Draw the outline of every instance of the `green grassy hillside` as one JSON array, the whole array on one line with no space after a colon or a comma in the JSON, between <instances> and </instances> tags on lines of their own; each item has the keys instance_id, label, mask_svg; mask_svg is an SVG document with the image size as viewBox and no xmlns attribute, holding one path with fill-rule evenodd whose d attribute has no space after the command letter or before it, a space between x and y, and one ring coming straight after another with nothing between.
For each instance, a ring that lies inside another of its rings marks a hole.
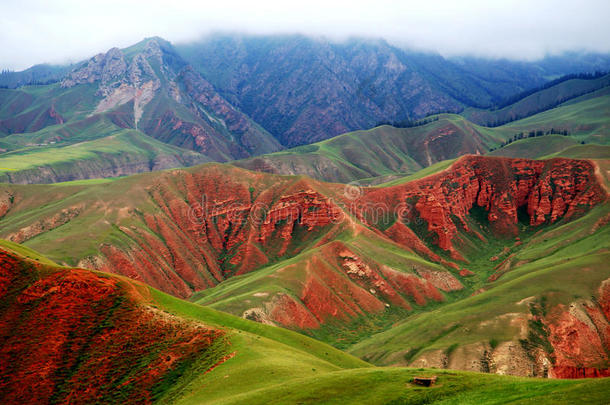
<instances>
[{"instance_id":1,"label":"green grassy hillside","mask_svg":"<svg viewBox=\"0 0 610 405\"><path fill-rule=\"evenodd\" d=\"M608 119L610 112L610 95L608 91L604 90L562 104L555 108L518 121L512 122L499 128L510 130L514 132L524 132L540 130L548 130L552 128L568 130L571 136L575 137L579 141L583 140L588 143L594 143L605 144L609 142L610 123Z\"/></svg>"},{"instance_id":2,"label":"green grassy hillside","mask_svg":"<svg viewBox=\"0 0 610 405\"><path fill-rule=\"evenodd\" d=\"M358 180L366 183L374 179L375 183L386 181L414 173L437 162L467 154L483 154L506 139L510 132L482 127L471 123L459 115L441 114L438 119L425 125L411 128L397 128L385 125L365 131L357 131L338 136L321 142L276 153L234 162L235 165L249 169L281 174L304 174L317 179L336 182L347 182Z\"/></svg>"},{"instance_id":3,"label":"green grassy hillside","mask_svg":"<svg viewBox=\"0 0 610 405\"><path fill-rule=\"evenodd\" d=\"M359 181L364 184L376 184L401 178L441 161L458 157L464 154L486 154L492 149L491 155L513 157L540 158L582 143L607 144L610 140L610 97L606 87L601 90L570 100L552 109L499 127L491 128L477 125L458 115L444 114L432 117L439 119L423 125L410 128L397 128L389 126L377 127L367 131L357 131L335 137L328 140L275 153L233 162L238 166L253 170L283 174L303 174L326 181L341 182ZM548 132L552 130L567 130L570 136L546 135L528 138L528 134L533 131ZM521 132L526 138L502 147L500 145Z\"/></svg>"},{"instance_id":4,"label":"green grassy hillside","mask_svg":"<svg viewBox=\"0 0 610 405\"><path fill-rule=\"evenodd\" d=\"M77 278L89 288L97 283L113 287L120 298L105 314L110 322L94 333L101 334L120 333L112 339L115 343L126 337L130 346L122 357L131 360L132 368L114 368L109 376L113 384L122 381L123 372L132 377L148 372L146 368L133 369L133 364L156 364L169 353L176 361L152 386L149 379L128 379L116 389L110 385L95 388L101 397L134 400L133 394L155 403L180 404L219 404L368 403L372 404L431 403L453 404L564 403L585 402L591 404L603 404L610 389L610 380L548 380L520 378L449 370L375 367L324 344L288 330L256 323L174 298L144 285L115 275L37 264L12 253L8 256L2 251L2 258L19 267L19 289L36 282L43 298L38 300L35 310L47 314L37 320L37 330L42 331L58 319L63 321L62 326L73 335L89 339L87 323L91 318L74 300L82 298L65 283L60 291L44 281L52 277ZM69 370L62 369L62 363L57 364L59 376L69 372L71 379L51 389L47 395L37 387L29 392L42 400L80 394L79 382L88 380L86 364L103 364L107 361L118 361L115 347L106 340L101 340L91 347L82 347L79 362ZM176 336L162 334L172 324L179 324L183 333L200 333L210 331L221 337L213 346L190 342L195 351L185 358L182 350L171 352ZM149 320L160 338L153 351L144 356L141 350L149 350L150 343L124 325L111 323L130 319L135 322L147 313L160 314ZM8 333L11 344L23 328L4 329L5 322L12 322L7 315L20 309L1 289L0 330ZM33 360L44 359L51 347L43 345L31 354L29 362L12 361L12 375L27 373ZM20 398L19 383L3 373L0 398ZM413 377L437 375L437 384L427 388L412 384ZM71 306L70 319L80 319L79 323L69 323L65 313L53 311L68 302ZM0 248L32 253L1 240ZM33 330L26 336L18 337L22 345L37 337ZM105 308L101 302L92 314L104 316ZM99 368L95 375L107 377L104 370ZM10 355L8 351L2 350L0 360ZM78 348L79 340L70 343ZM14 279L11 292L16 293Z\"/></svg>"},{"instance_id":5,"label":"green grassy hillside","mask_svg":"<svg viewBox=\"0 0 610 405\"><path fill-rule=\"evenodd\" d=\"M283 383L245 393L226 396L210 404L293 404L297 403L310 404L346 404L350 403L385 404L535 404L569 404L581 402L592 404L602 404L606 401L610 386L609 380L568 381L529 379L473 373L427 369L391 368L357 369L324 373L314 376L289 380ZM420 387L412 383L413 377L437 375L438 384L430 388ZM197 404L198 397L194 396L176 402L180 404Z\"/></svg>"},{"instance_id":6,"label":"green grassy hillside","mask_svg":"<svg viewBox=\"0 0 610 405\"><path fill-rule=\"evenodd\" d=\"M100 178L122 176L146 171L188 166L209 161L207 157L196 152L165 144L138 131L117 129L112 135L61 147L52 145L23 148L0 155L0 182L17 183L44 183L61 182L79 179Z\"/></svg>"},{"instance_id":7,"label":"green grassy hillside","mask_svg":"<svg viewBox=\"0 0 610 405\"><path fill-rule=\"evenodd\" d=\"M591 93L599 91L607 92L610 85L610 75L606 75L601 77L593 79L571 79L534 93L503 108L495 110L489 110L473 108L468 108L461 114L471 121L481 125L495 125L528 117L540 112L553 108L559 104L564 103L582 96L588 97Z\"/></svg>"}]
</instances>

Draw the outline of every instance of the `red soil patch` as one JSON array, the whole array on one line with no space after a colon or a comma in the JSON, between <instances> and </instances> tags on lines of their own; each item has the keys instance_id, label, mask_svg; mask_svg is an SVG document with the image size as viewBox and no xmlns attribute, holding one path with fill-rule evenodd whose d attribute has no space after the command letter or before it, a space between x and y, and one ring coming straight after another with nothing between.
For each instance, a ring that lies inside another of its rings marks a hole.
<instances>
[{"instance_id":1,"label":"red soil patch","mask_svg":"<svg viewBox=\"0 0 610 405\"><path fill-rule=\"evenodd\" d=\"M154 400L157 385L179 368L194 363L211 366L223 355L222 350L225 346L224 333L193 322L187 322L144 304L136 289L128 286L126 281L85 270L45 267L21 259L0 249L0 390L0 403L37 403L58 402L81 403L107 402L149 403Z\"/></svg>"},{"instance_id":2,"label":"red soil patch","mask_svg":"<svg viewBox=\"0 0 610 405\"><path fill-rule=\"evenodd\" d=\"M554 308L547 318L546 323L550 331L549 340L554 349L553 354L555 358L554 365L550 373L552 377L563 378L610 377L610 362L608 355L610 348L610 279L602 282L596 300L575 302L567 306L560 305Z\"/></svg>"},{"instance_id":3,"label":"red soil patch","mask_svg":"<svg viewBox=\"0 0 610 405\"><path fill-rule=\"evenodd\" d=\"M358 316L383 312L389 306L395 306L408 310L412 309L412 303L425 306L429 300L442 301L444 298L440 291L452 291L462 289L462 285L450 272L424 269L415 269L416 273L407 273L383 266L370 259L361 258L342 243L334 242L323 246L318 254L307 259L307 262L287 267L285 271L298 271L298 266L305 266L305 280L299 290L295 291L298 299L285 294L276 295L268 305L267 313L273 322L286 327L300 329L318 328L320 324L336 321L348 322Z\"/></svg>"},{"instance_id":4,"label":"red soil patch","mask_svg":"<svg viewBox=\"0 0 610 405\"><path fill-rule=\"evenodd\" d=\"M474 273L468 269L462 268L459 273L461 275L459 276L465 277L469 276L474 275Z\"/></svg>"}]
</instances>

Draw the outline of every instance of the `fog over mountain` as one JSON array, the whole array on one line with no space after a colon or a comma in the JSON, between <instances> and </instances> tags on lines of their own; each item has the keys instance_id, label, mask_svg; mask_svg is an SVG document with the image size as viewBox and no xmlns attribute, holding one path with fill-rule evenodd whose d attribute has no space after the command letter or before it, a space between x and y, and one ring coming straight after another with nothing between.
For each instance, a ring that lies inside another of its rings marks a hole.
<instances>
[{"instance_id":1,"label":"fog over mountain","mask_svg":"<svg viewBox=\"0 0 610 405\"><path fill-rule=\"evenodd\" d=\"M39 0L8 0L0 3L0 69L20 70L41 62L58 64L78 61L114 46L125 47L146 37L158 35L175 43L183 43L198 39L212 32L238 32L252 34L298 33L341 41L351 37L381 37L398 46L435 52L445 56L466 55L482 57L530 60L568 51L610 52L610 26L606 23L610 11L610 3L602 0L568 1L543 1L531 2L523 0L491 2L481 0L420 2L380 0L372 3L365 1L342 1L330 2L315 0L293 4L288 2L229 0L220 3L204 1L166 1L129 2L114 0L81 2L74 0L45 1Z\"/></svg>"}]
</instances>

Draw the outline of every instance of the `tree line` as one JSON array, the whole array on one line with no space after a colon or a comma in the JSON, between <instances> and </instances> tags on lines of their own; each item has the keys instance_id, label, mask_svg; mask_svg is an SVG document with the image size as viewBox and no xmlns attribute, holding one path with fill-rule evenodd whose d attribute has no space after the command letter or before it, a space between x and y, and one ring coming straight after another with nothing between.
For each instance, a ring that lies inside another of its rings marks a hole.
<instances>
[{"instance_id":1,"label":"tree line","mask_svg":"<svg viewBox=\"0 0 610 405\"><path fill-rule=\"evenodd\" d=\"M591 80L602 77L610 73L606 71L597 71L593 73L580 73L568 74L546 83L542 85L522 92L505 99L498 104L494 106L491 110L501 109L517 102L535 93L549 88L566 81L574 79Z\"/></svg>"},{"instance_id":2,"label":"tree line","mask_svg":"<svg viewBox=\"0 0 610 405\"><path fill-rule=\"evenodd\" d=\"M558 129L552 128L549 130L533 130L526 133L522 132L517 133L503 142L502 142L500 146L496 148L490 148L488 152L492 152L496 150L504 147L516 141L528 138L532 138L537 137L548 135L558 135L569 136L572 134L566 129ZM581 143L582 144L586 143L583 140Z\"/></svg>"},{"instance_id":3,"label":"tree line","mask_svg":"<svg viewBox=\"0 0 610 405\"><path fill-rule=\"evenodd\" d=\"M398 128L410 128L415 127L422 126L435 121L439 120L438 116L434 117L431 117L418 120L412 120L388 121L381 121L377 122L375 126L389 125Z\"/></svg>"}]
</instances>

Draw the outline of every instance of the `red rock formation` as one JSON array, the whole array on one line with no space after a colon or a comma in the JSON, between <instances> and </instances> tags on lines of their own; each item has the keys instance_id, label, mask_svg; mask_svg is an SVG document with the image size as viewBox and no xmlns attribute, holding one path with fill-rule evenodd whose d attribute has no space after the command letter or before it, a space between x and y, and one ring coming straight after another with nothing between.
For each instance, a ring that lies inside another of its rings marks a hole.
<instances>
[{"instance_id":1,"label":"red rock formation","mask_svg":"<svg viewBox=\"0 0 610 405\"><path fill-rule=\"evenodd\" d=\"M222 331L208 328L193 322L186 322L147 305L139 290L146 293L146 287L132 284L122 280L86 270L48 267L21 259L0 249L0 369L0 396L5 403L39 403L56 402L81 404L97 402L151 403L153 399L153 387L160 382L173 370L195 360L207 362L210 367L223 356L222 352L210 356L207 352L211 345L225 344Z\"/></svg>"},{"instance_id":2,"label":"red rock formation","mask_svg":"<svg viewBox=\"0 0 610 405\"><path fill-rule=\"evenodd\" d=\"M133 192L137 197L96 204L61 204L45 218L23 224L22 228L2 236L17 241L24 241L59 226L69 226L77 217L102 217L120 232L120 237L104 239L90 249L98 251L92 256L75 258L83 266L126 275L178 296L187 297L195 291L211 287L232 276L249 272L279 260L291 257L309 248L331 242L342 232L358 233L375 232L377 236L397 243L459 272L461 267L432 251L433 243L446 250L453 260L463 259L459 251L460 232L473 232L468 226L472 207L484 207L494 230L500 234L514 234L517 229L517 210L521 208L531 213L530 221L533 226L540 225L543 218L551 222L572 216L602 200L604 195L589 162L564 159L543 161L481 157L465 157L443 172L412 182L392 187L363 189L363 194L353 201L343 196L344 186L317 182L306 178L274 176L221 165L208 165L188 170L176 170L142 178ZM395 221L384 228L370 217L371 208L376 212L380 208ZM0 198L0 210L19 211L20 195L16 193L15 200Z\"/></svg>"},{"instance_id":3,"label":"red rock formation","mask_svg":"<svg viewBox=\"0 0 610 405\"><path fill-rule=\"evenodd\" d=\"M358 208L363 211L372 204L383 204L391 209L403 203L408 208L398 220L410 225L425 224L428 231L440 248L449 252L454 259L462 259L454 244L459 228L470 231L467 218L472 207L483 207L487 212L487 217L495 232L500 235L517 235L518 209L526 209L532 226L555 222L563 217L568 219L605 199L605 193L595 177L593 165L588 161L564 159L554 159L542 161L474 156L467 156L454 163L450 169L422 179L389 188L367 189L365 194L358 202ZM396 224L383 232L389 237L422 253L421 243L411 237L396 236ZM359 215L360 219L367 222L365 215Z\"/></svg>"},{"instance_id":4,"label":"red rock formation","mask_svg":"<svg viewBox=\"0 0 610 405\"><path fill-rule=\"evenodd\" d=\"M8 212L14 203L14 195L7 190L5 191L0 192L0 218L4 217Z\"/></svg>"},{"instance_id":5,"label":"red rock formation","mask_svg":"<svg viewBox=\"0 0 610 405\"><path fill-rule=\"evenodd\" d=\"M572 379L587 378L591 378L610 377L610 368L604 369L599 369L592 367L583 367L561 366L556 366L551 369L549 376L551 378Z\"/></svg>"},{"instance_id":6,"label":"red rock formation","mask_svg":"<svg viewBox=\"0 0 610 405\"><path fill-rule=\"evenodd\" d=\"M319 253L299 263L285 267L278 274L291 274L291 278L305 279L298 288L294 288L295 297L284 294L275 295L265 306L269 321L286 327L300 329L313 329L324 323L340 321L348 322L356 317L382 312L390 306L411 310L413 304L426 305L428 301L444 301L441 291L447 292L463 289L461 283L449 272L419 268L415 270L418 274L398 270L380 265L373 260L362 258L341 242L332 242L321 247Z\"/></svg>"},{"instance_id":7,"label":"red rock formation","mask_svg":"<svg viewBox=\"0 0 610 405\"><path fill-rule=\"evenodd\" d=\"M550 331L549 340L554 349L553 353L555 360L550 376L556 378L571 378L604 377L610 376L610 362L609 358L610 346L610 279L603 281L599 289L597 299L593 301L578 301L571 303L568 307L562 305L555 307L547 317L546 322Z\"/></svg>"}]
</instances>

